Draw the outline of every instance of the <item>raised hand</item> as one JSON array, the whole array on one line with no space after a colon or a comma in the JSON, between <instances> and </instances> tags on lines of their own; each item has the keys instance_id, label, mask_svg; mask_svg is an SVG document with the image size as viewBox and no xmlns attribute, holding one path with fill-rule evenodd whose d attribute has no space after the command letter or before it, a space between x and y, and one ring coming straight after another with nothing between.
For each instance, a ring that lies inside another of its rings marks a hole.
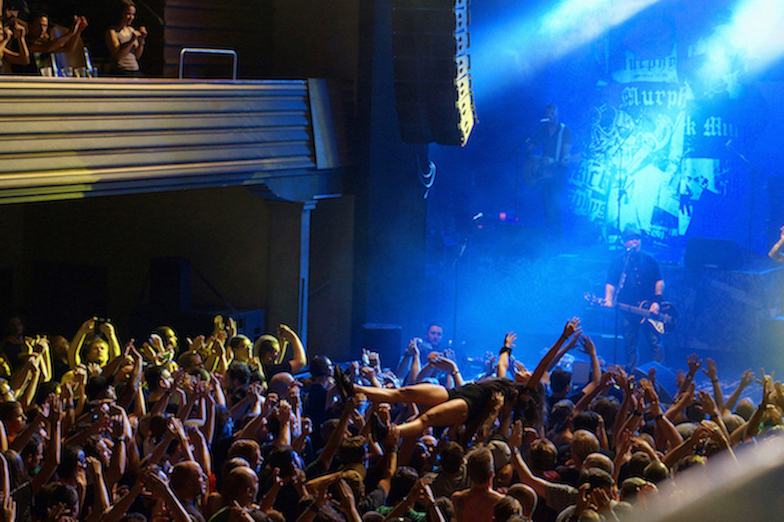
<instances>
[{"instance_id":1,"label":"raised hand","mask_svg":"<svg viewBox=\"0 0 784 522\"><path fill-rule=\"evenodd\" d=\"M648 371L647 375L648 379L651 383L655 383L655 379L656 373L657 370L655 366L651 366Z\"/></svg>"},{"instance_id":2,"label":"raised hand","mask_svg":"<svg viewBox=\"0 0 784 522\"><path fill-rule=\"evenodd\" d=\"M687 362L689 369L689 374L693 376L702 365L702 360L695 354L690 354L687 358Z\"/></svg>"},{"instance_id":3,"label":"raised hand","mask_svg":"<svg viewBox=\"0 0 784 522\"><path fill-rule=\"evenodd\" d=\"M676 388L680 390L682 387L686 380L686 374L680 369L679 368L676 372Z\"/></svg>"},{"instance_id":4,"label":"raised hand","mask_svg":"<svg viewBox=\"0 0 784 522\"><path fill-rule=\"evenodd\" d=\"M296 335L294 331L288 326L284 324L280 324L278 328L278 338L281 342L285 339L290 340Z\"/></svg>"},{"instance_id":5,"label":"raised hand","mask_svg":"<svg viewBox=\"0 0 784 522\"><path fill-rule=\"evenodd\" d=\"M504 339L504 347L508 348L512 348L516 347L515 342L517 338L517 337L516 333L512 332L507 332Z\"/></svg>"},{"instance_id":6,"label":"raised hand","mask_svg":"<svg viewBox=\"0 0 784 522\"><path fill-rule=\"evenodd\" d=\"M705 362L707 367L707 368L702 371L708 376L711 381L717 380L717 367L715 362L710 358L706 358Z\"/></svg>"},{"instance_id":7,"label":"raised hand","mask_svg":"<svg viewBox=\"0 0 784 522\"><path fill-rule=\"evenodd\" d=\"M596 353L596 349L595 345L590 337L586 334L581 334L579 337L582 348L581 351L586 354L591 355Z\"/></svg>"},{"instance_id":8,"label":"raised hand","mask_svg":"<svg viewBox=\"0 0 784 522\"><path fill-rule=\"evenodd\" d=\"M102 472L102 465L99 459L91 456L86 457L87 467L87 471L91 476L96 477L100 476Z\"/></svg>"},{"instance_id":9,"label":"raised hand","mask_svg":"<svg viewBox=\"0 0 784 522\"><path fill-rule=\"evenodd\" d=\"M698 393L698 400L702 408L703 412L708 414L715 418L718 415L717 406L714 400L711 395L701 389Z\"/></svg>"},{"instance_id":10,"label":"raised hand","mask_svg":"<svg viewBox=\"0 0 784 522\"><path fill-rule=\"evenodd\" d=\"M281 424L289 422L292 409L290 403L285 399L278 402L276 413L276 417Z\"/></svg>"},{"instance_id":11,"label":"raised hand","mask_svg":"<svg viewBox=\"0 0 784 522\"><path fill-rule=\"evenodd\" d=\"M50 395L49 401L49 413L46 418L50 425L53 425L57 422L61 422L64 416L63 407L63 403L61 399Z\"/></svg>"},{"instance_id":12,"label":"raised hand","mask_svg":"<svg viewBox=\"0 0 784 522\"><path fill-rule=\"evenodd\" d=\"M95 327L95 322L97 318L93 317L84 322L80 328L80 331L84 333L88 333L94 331Z\"/></svg>"},{"instance_id":13,"label":"raised hand","mask_svg":"<svg viewBox=\"0 0 784 522\"><path fill-rule=\"evenodd\" d=\"M576 316L569 320L566 324L563 331L563 336L568 337L576 333L580 333L581 331L580 323L580 319Z\"/></svg>"},{"instance_id":14,"label":"raised hand","mask_svg":"<svg viewBox=\"0 0 784 522\"><path fill-rule=\"evenodd\" d=\"M615 371L615 380L618 385L624 392L628 392L633 387L634 375L629 376L626 372L624 368L620 366L616 366Z\"/></svg>"},{"instance_id":15,"label":"raised hand","mask_svg":"<svg viewBox=\"0 0 784 522\"><path fill-rule=\"evenodd\" d=\"M228 317L228 323L226 326L226 330L229 337L230 338L236 337L238 333L238 328L236 320L232 317Z\"/></svg>"},{"instance_id":16,"label":"raised hand","mask_svg":"<svg viewBox=\"0 0 784 522\"><path fill-rule=\"evenodd\" d=\"M518 420L514 422L512 427L511 434L508 440L509 447L513 450L516 448L521 448L523 441L524 430L522 420Z\"/></svg>"},{"instance_id":17,"label":"raised hand","mask_svg":"<svg viewBox=\"0 0 784 522\"><path fill-rule=\"evenodd\" d=\"M168 487L168 482L157 474L153 468L147 468L142 475L141 479L144 486L158 498L162 498L166 496L166 490Z\"/></svg>"},{"instance_id":18,"label":"raised hand","mask_svg":"<svg viewBox=\"0 0 784 522\"><path fill-rule=\"evenodd\" d=\"M109 339L115 336L115 329L112 323L107 321L100 324L98 328L101 333L103 333L106 338Z\"/></svg>"},{"instance_id":19,"label":"raised hand","mask_svg":"<svg viewBox=\"0 0 784 522\"><path fill-rule=\"evenodd\" d=\"M394 424L388 424L388 430L387 435L383 442L383 446L388 449L396 448L399 444L400 438L399 427Z\"/></svg>"}]
</instances>

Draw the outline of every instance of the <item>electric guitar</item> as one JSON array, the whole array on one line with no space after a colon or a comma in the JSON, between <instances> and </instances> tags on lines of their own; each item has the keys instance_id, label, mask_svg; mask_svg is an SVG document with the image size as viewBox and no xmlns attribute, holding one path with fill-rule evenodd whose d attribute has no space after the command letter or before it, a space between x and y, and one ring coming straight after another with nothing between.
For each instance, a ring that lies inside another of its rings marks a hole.
<instances>
[{"instance_id":1,"label":"electric guitar","mask_svg":"<svg viewBox=\"0 0 784 522\"><path fill-rule=\"evenodd\" d=\"M552 179L556 176L560 163L548 156L528 156L523 172L523 181L527 188L537 188L543 183ZM578 162L582 159L580 153L571 155L563 159L569 164Z\"/></svg>"},{"instance_id":2,"label":"electric guitar","mask_svg":"<svg viewBox=\"0 0 784 522\"><path fill-rule=\"evenodd\" d=\"M649 322L658 333L663 334L676 328L678 318L678 313L672 303L666 302L660 303L660 308L658 313L651 312L649 308L652 303L646 301L642 301L636 306L620 303L616 303L616 307L622 311L637 315L642 317L639 323ZM590 305L603 305L605 300L592 294L587 293L583 295Z\"/></svg>"}]
</instances>

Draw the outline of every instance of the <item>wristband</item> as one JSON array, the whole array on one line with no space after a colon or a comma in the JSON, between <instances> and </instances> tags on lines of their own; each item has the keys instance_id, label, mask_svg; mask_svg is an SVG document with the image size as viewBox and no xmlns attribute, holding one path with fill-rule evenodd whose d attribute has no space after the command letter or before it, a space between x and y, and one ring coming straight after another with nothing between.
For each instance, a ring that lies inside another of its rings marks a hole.
<instances>
[{"instance_id":1,"label":"wristband","mask_svg":"<svg viewBox=\"0 0 784 522\"><path fill-rule=\"evenodd\" d=\"M451 375L454 377L457 376L460 372L461 371L457 370L452 372L451 371Z\"/></svg>"},{"instance_id":2,"label":"wristband","mask_svg":"<svg viewBox=\"0 0 784 522\"><path fill-rule=\"evenodd\" d=\"M718 379L711 379L711 382L714 383L718 382Z\"/></svg>"},{"instance_id":3,"label":"wristband","mask_svg":"<svg viewBox=\"0 0 784 522\"><path fill-rule=\"evenodd\" d=\"M512 351L512 349L513 348L504 346L505 347L502 347L499 353L499 356L505 353L508 353L511 357Z\"/></svg>"},{"instance_id":4,"label":"wristband","mask_svg":"<svg viewBox=\"0 0 784 522\"><path fill-rule=\"evenodd\" d=\"M638 411L635 411L630 415L635 416L642 416L642 413Z\"/></svg>"},{"instance_id":5,"label":"wristband","mask_svg":"<svg viewBox=\"0 0 784 522\"><path fill-rule=\"evenodd\" d=\"M660 414L654 416L654 420L658 420L663 418L663 414L660 413Z\"/></svg>"}]
</instances>

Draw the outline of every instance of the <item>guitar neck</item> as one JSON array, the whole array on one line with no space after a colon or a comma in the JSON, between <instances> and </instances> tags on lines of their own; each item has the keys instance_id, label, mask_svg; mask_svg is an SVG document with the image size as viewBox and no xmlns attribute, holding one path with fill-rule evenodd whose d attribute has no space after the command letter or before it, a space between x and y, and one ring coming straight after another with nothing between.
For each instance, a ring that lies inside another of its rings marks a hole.
<instances>
[{"instance_id":1,"label":"guitar neck","mask_svg":"<svg viewBox=\"0 0 784 522\"><path fill-rule=\"evenodd\" d=\"M649 310L641 307L639 307L625 304L621 303L617 303L616 306L621 310L627 312L632 313L648 318L655 314Z\"/></svg>"}]
</instances>

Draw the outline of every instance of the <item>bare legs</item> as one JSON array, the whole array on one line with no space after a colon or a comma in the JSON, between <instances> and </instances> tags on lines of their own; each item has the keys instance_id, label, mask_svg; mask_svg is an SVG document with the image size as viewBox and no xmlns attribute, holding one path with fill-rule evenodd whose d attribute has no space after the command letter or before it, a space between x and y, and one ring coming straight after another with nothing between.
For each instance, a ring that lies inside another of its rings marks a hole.
<instances>
[{"instance_id":1,"label":"bare legs","mask_svg":"<svg viewBox=\"0 0 784 522\"><path fill-rule=\"evenodd\" d=\"M411 402L430 408L412 421L399 426L399 431L401 438L416 438L427 428L433 426L449 426L463 424L468 420L468 404L462 399L449 399L448 390L442 386L431 384L417 384L397 389L391 389L354 385L354 390L365 394L370 401L394 403L405 402Z\"/></svg>"},{"instance_id":2,"label":"bare legs","mask_svg":"<svg viewBox=\"0 0 784 522\"><path fill-rule=\"evenodd\" d=\"M468 417L468 405L463 399L453 399L446 402L438 404L420 415L412 421L399 426L399 433L401 438L415 438L421 435L426 428L438 426L454 426L467 423Z\"/></svg>"},{"instance_id":3,"label":"bare legs","mask_svg":"<svg viewBox=\"0 0 784 522\"><path fill-rule=\"evenodd\" d=\"M358 385L354 385L354 390L362 393L366 395L371 402L386 402L390 403L411 402L424 406L429 407L446 402L448 399L448 390L442 386L431 384L418 384L397 389L370 387Z\"/></svg>"}]
</instances>

